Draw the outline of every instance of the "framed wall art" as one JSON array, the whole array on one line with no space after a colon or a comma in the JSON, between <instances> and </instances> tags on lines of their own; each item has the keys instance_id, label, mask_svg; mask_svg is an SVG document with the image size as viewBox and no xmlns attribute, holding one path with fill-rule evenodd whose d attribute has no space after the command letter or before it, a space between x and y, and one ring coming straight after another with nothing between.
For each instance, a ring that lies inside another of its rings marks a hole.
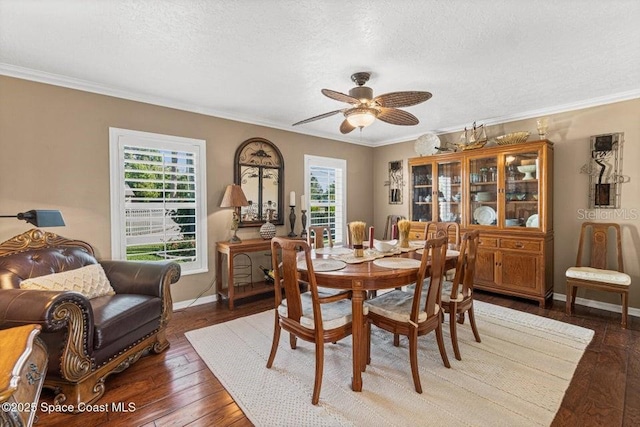
<instances>
[{"instance_id":1,"label":"framed wall art","mask_svg":"<svg viewBox=\"0 0 640 427\"><path fill-rule=\"evenodd\" d=\"M611 133L609 134L595 135L590 138L590 162L583 168L583 172L589 174L589 208L592 209L620 209L621 184L625 182L625 178L622 174L622 150L624 139L624 133Z\"/></svg>"},{"instance_id":2,"label":"framed wall art","mask_svg":"<svg viewBox=\"0 0 640 427\"><path fill-rule=\"evenodd\" d=\"M402 200L403 186L404 185L403 178L403 161L401 160L389 162L389 204L403 204Z\"/></svg>"}]
</instances>

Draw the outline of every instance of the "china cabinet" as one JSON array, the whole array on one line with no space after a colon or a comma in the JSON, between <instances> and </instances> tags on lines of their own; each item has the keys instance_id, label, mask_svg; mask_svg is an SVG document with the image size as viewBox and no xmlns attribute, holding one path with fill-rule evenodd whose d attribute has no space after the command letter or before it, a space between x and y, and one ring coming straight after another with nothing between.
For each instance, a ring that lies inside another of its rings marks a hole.
<instances>
[{"instance_id":1,"label":"china cabinet","mask_svg":"<svg viewBox=\"0 0 640 427\"><path fill-rule=\"evenodd\" d=\"M453 221L459 223L463 231L470 229L480 229L481 241L476 266L476 288L537 300L543 306L552 293L553 283L553 229L552 216L553 144L546 140L518 144L497 146L454 153L409 159L411 186L410 216L412 221L412 238L424 238L424 221Z\"/></svg>"}]
</instances>

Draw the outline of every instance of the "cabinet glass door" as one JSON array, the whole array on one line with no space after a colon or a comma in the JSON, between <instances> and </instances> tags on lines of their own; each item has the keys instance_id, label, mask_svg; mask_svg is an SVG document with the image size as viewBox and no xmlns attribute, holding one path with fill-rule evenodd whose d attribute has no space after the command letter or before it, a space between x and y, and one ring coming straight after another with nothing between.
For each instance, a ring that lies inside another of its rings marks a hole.
<instances>
[{"instance_id":1,"label":"cabinet glass door","mask_svg":"<svg viewBox=\"0 0 640 427\"><path fill-rule=\"evenodd\" d=\"M454 222L461 223L462 218L461 203L462 196L461 187L462 172L460 161L446 161L437 163L437 181L438 199L437 204L439 221L446 222Z\"/></svg>"},{"instance_id":2,"label":"cabinet glass door","mask_svg":"<svg viewBox=\"0 0 640 427\"><path fill-rule=\"evenodd\" d=\"M498 161L497 157L483 157L469 159L468 181L469 179L469 224L487 226L497 226L498 211Z\"/></svg>"},{"instance_id":3,"label":"cabinet glass door","mask_svg":"<svg viewBox=\"0 0 640 427\"><path fill-rule=\"evenodd\" d=\"M539 219L539 154L536 150L532 152L514 153L505 157L504 166L505 188L504 227L523 227L540 228Z\"/></svg>"},{"instance_id":4,"label":"cabinet glass door","mask_svg":"<svg viewBox=\"0 0 640 427\"><path fill-rule=\"evenodd\" d=\"M412 167L413 184L411 219L413 221L420 221L425 222L433 220L433 168L432 164L426 164L424 165L417 165Z\"/></svg>"}]
</instances>

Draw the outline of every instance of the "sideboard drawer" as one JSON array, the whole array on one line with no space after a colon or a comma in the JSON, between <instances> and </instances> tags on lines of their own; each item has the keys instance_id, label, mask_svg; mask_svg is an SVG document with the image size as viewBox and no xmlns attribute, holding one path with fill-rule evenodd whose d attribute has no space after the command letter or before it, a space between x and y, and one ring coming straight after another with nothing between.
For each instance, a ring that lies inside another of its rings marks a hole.
<instances>
[{"instance_id":1,"label":"sideboard drawer","mask_svg":"<svg viewBox=\"0 0 640 427\"><path fill-rule=\"evenodd\" d=\"M486 238L480 237L479 242L480 240L480 246L487 248L487 247L494 248L498 247L498 239L494 238Z\"/></svg>"},{"instance_id":2,"label":"sideboard drawer","mask_svg":"<svg viewBox=\"0 0 640 427\"><path fill-rule=\"evenodd\" d=\"M510 249L530 251L539 252L542 250L542 242L538 241L525 240L515 239L500 239L500 248Z\"/></svg>"}]
</instances>

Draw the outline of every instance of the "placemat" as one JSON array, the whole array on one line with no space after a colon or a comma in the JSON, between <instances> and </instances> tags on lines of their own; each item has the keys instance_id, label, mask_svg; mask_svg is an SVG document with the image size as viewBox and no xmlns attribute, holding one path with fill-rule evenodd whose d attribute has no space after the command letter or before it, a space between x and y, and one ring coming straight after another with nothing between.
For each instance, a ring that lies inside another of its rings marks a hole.
<instances>
[{"instance_id":1,"label":"placemat","mask_svg":"<svg viewBox=\"0 0 640 427\"><path fill-rule=\"evenodd\" d=\"M339 270L345 267L346 263L342 261L333 259L312 259L313 266L315 271L322 272L332 271ZM304 259L297 262L297 268L300 270L306 270L307 268L305 260Z\"/></svg>"},{"instance_id":2,"label":"placemat","mask_svg":"<svg viewBox=\"0 0 640 427\"><path fill-rule=\"evenodd\" d=\"M374 260L372 263L380 267L396 269L412 269L420 267L421 261L416 259L408 258L400 258L397 257L393 258L383 258Z\"/></svg>"},{"instance_id":3,"label":"placemat","mask_svg":"<svg viewBox=\"0 0 640 427\"><path fill-rule=\"evenodd\" d=\"M452 250L448 249L446 253L446 257L455 257L459 256L460 252L456 250ZM424 252L424 248L417 250L416 253L422 255Z\"/></svg>"},{"instance_id":4,"label":"placemat","mask_svg":"<svg viewBox=\"0 0 640 427\"><path fill-rule=\"evenodd\" d=\"M317 254L328 255L341 255L348 254L353 252L353 249L348 248L344 247L325 247L321 248L315 249L315 253Z\"/></svg>"}]
</instances>

